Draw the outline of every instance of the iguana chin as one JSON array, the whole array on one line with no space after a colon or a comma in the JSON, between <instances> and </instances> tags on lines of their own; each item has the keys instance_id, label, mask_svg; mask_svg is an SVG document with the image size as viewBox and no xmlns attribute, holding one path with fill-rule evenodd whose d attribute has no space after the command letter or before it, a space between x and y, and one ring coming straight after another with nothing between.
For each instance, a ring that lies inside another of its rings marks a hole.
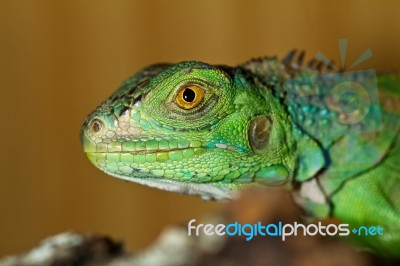
<instances>
[{"instance_id":1,"label":"iguana chin","mask_svg":"<svg viewBox=\"0 0 400 266\"><path fill-rule=\"evenodd\" d=\"M329 69L312 61L306 66L302 66L304 54L292 51L282 62L274 57L255 59L235 67L208 64L195 61L183 62L175 64L157 64L144 68L125 81L119 89L86 118L81 133L84 152L93 164L106 173L119 178L169 191L199 195L204 198L219 199L234 199L242 188L255 185L272 186L283 186L297 193L301 205L312 217L321 218L332 216L352 226L381 225L384 229L384 236L367 236L358 238L362 245L385 256L400 256L400 145L399 141L400 119L400 82L391 76L381 76L377 78L379 93L361 94L355 97L340 89L341 83L354 88L362 84L370 86L374 72L329 73ZM352 106L363 100L369 104Z\"/></svg>"}]
</instances>

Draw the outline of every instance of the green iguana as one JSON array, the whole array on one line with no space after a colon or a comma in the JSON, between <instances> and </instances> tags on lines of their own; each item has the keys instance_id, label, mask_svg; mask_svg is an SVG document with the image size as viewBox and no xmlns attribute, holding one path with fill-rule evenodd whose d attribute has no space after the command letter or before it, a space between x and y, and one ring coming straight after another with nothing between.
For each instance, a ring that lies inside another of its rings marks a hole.
<instances>
[{"instance_id":1,"label":"green iguana","mask_svg":"<svg viewBox=\"0 0 400 266\"><path fill-rule=\"evenodd\" d=\"M91 162L103 171L118 178L169 191L198 195L210 199L234 199L240 190L252 185L283 186L294 191L301 206L314 218L334 217L353 226L379 225L384 228L384 235L360 237L361 245L386 256L400 256L400 82L390 75L382 75L375 79L374 71L344 72L333 73L328 66L312 60L308 65L302 66L304 54L292 51L282 62L275 57L255 59L235 67L208 64L195 61L183 62L176 64L156 64L143 69L124 82L118 90L87 117L82 128L81 137L84 151ZM379 89L379 95L373 89L376 85Z\"/></svg>"}]
</instances>

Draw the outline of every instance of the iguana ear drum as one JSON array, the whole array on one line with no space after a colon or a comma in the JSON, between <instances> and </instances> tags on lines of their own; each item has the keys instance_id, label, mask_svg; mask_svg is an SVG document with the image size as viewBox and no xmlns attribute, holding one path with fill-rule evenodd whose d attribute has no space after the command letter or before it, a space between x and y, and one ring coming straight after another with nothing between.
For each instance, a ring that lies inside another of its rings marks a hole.
<instances>
[{"instance_id":1,"label":"iguana ear drum","mask_svg":"<svg viewBox=\"0 0 400 266\"><path fill-rule=\"evenodd\" d=\"M268 144L269 136L272 124L272 122L268 117L264 116L259 116L257 117L256 117L250 122L248 132L249 143L251 147L255 152L263 150L267 145Z\"/></svg>"}]
</instances>

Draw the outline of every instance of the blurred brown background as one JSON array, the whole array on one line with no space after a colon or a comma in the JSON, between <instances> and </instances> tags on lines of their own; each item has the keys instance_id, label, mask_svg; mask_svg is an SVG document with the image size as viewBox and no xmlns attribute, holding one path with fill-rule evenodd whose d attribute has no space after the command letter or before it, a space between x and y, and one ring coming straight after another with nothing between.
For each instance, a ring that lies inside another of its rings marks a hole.
<instances>
[{"instance_id":1,"label":"blurred brown background","mask_svg":"<svg viewBox=\"0 0 400 266\"><path fill-rule=\"evenodd\" d=\"M338 39L344 37L349 40L347 61L349 65L369 47L375 56L360 65L360 69L373 68L381 71L399 68L400 52L400 1L321 1L317 0L301 1L278 0L274 1L176 1L103 1L93 0L67 1L0 0L0 239L0 256L29 249L44 237L66 230L104 233L126 242L131 250L147 246L168 223L179 222L185 224L192 218L197 219L222 207L223 203L205 202L197 198L164 192L111 178L93 167L85 158L79 142L79 130L84 117L119 86L120 82L141 67L157 62L174 62L193 59L214 63L238 64L252 57L275 54L282 56L292 48L305 48L311 57L319 50L339 63Z\"/></svg>"}]
</instances>

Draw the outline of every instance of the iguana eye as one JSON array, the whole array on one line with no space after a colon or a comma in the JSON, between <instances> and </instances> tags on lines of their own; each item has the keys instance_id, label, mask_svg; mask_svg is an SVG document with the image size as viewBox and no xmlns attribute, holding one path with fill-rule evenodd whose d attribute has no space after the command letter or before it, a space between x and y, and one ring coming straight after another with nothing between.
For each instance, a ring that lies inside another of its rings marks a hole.
<instances>
[{"instance_id":1,"label":"iguana eye","mask_svg":"<svg viewBox=\"0 0 400 266\"><path fill-rule=\"evenodd\" d=\"M179 107L180 107L187 110L196 107L202 100L204 96L204 89L198 86L194 85L186 85L188 86L184 86L179 90L175 99L175 101Z\"/></svg>"}]
</instances>

